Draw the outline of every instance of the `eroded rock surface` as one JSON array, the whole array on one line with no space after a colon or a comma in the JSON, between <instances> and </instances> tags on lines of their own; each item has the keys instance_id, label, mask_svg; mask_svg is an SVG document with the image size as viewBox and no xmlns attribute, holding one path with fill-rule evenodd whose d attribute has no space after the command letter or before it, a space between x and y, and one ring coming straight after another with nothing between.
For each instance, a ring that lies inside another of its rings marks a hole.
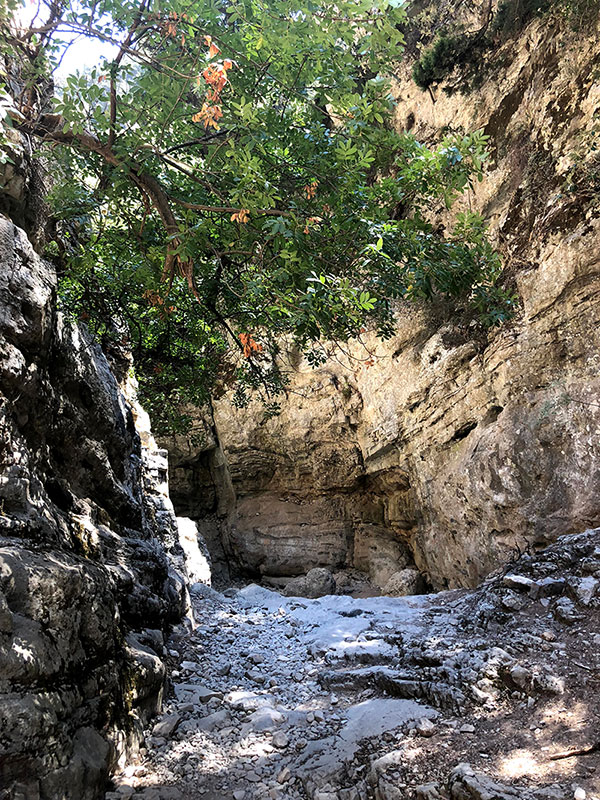
<instances>
[{"instance_id":1,"label":"eroded rock surface","mask_svg":"<svg viewBox=\"0 0 600 800\"><path fill-rule=\"evenodd\" d=\"M398 128L408 128L420 139L434 144L447 129L483 130L489 135L492 159L484 181L456 209L480 210L490 224L523 304L514 322L482 338L447 309L400 308L395 336L383 344L366 337L366 348L352 343L348 360L341 353L316 370L292 355L290 396L282 401L282 414L264 424L259 404L240 415L224 397L215 403L215 420L202 448L181 437L171 444L177 502L188 506L184 513L210 519L232 561L251 573L266 576L302 575L312 567L360 568L381 588L394 573L415 565L436 588L476 585L487 573L526 548L543 546L561 534L574 533L600 520L600 403L600 247L597 193L588 182L598 173L592 143L600 94L596 73L600 51L597 23L577 31L555 15L534 20L500 48L482 75L483 84L471 93L420 92L401 65L395 71ZM487 3L477 1L457 8L468 28L476 29ZM237 499L228 516L219 500L225 491ZM224 481L223 457L230 475ZM211 508L198 508L201 497Z\"/></svg>"},{"instance_id":2,"label":"eroded rock surface","mask_svg":"<svg viewBox=\"0 0 600 800\"><path fill-rule=\"evenodd\" d=\"M600 796L599 710L597 706L598 644L600 640L600 593L580 597L582 582L600 577L600 528L564 538L536 556L523 556L505 575L499 574L475 591L457 590L410 598L289 598L255 585L221 594L199 585L192 596L199 624L192 634L178 628L167 645L173 661L172 685L164 716L148 728L143 756L120 774L110 800L125 797L148 800L231 800L535 800L597 800ZM560 610L567 600L573 608L567 621Z\"/></svg>"},{"instance_id":3,"label":"eroded rock surface","mask_svg":"<svg viewBox=\"0 0 600 800\"><path fill-rule=\"evenodd\" d=\"M165 674L162 629L181 618L187 602L184 582L174 567L181 562L174 513L167 493L167 454L155 448L144 413L127 399L99 348L80 327L68 325L56 310L56 277L52 267L36 255L25 233L0 216L0 796L22 800L93 800L102 796L109 769L127 749L135 751L144 720L160 708Z\"/></svg>"}]
</instances>

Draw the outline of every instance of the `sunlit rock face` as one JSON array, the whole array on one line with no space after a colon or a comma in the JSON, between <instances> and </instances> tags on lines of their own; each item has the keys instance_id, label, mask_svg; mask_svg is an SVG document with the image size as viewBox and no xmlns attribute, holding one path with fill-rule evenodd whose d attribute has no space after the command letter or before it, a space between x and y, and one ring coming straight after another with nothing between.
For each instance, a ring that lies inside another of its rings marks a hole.
<instances>
[{"instance_id":1,"label":"sunlit rock face","mask_svg":"<svg viewBox=\"0 0 600 800\"><path fill-rule=\"evenodd\" d=\"M199 535L197 525L192 519L178 516L177 521L179 542L185 556L186 573L190 584L199 583L210 586L212 578L210 560L210 556L205 544Z\"/></svg>"},{"instance_id":2,"label":"sunlit rock face","mask_svg":"<svg viewBox=\"0 0 600 800\"><path fill-rule=\"evenodd\" d=\"M4 216L0 218L0 786L12 797L82 800L103 797L108 770L123 753L136 747L144 720L160 706L165 673L160 630L181 617L186 605L186 587L173 565L180 563L175 518L167 492L167 453L156 449L143 412L126 398L101 351L80 328L67 325L56 310L56 277L52 267L36 255L26 235Z\"/></svg>"},{"instance_id":3,"label":"sunlit rock face","mask_svg":"<svg viewBox=\"0 0 600 800\"><path fill-rule=\"evenodd\" d=\"M519 35L499 48L480 88L468 94L420 91L401 67L395 71L396 118L399 129L408 128L421 140L433 143L448 129L483 129L490 137L491 161L485 180L453 210L478 209L489 222L522 304L513 322L479 337L447 308L399 308L396 333L389 342L350 343L351 359L340 353L316 371L302 361L291 374L290 391L280 416L264 423L260 405L239 412L224 398L214 403L215 446L224 457L236 499L232 510L218 512L221 483L203 474L216 493L210 512L231 560L251 572L267 575L297 575L315 567L359 567L382 588L394 573L416 565L435 588L474 585L490 571L519 552L598 523L600 516L600 372L600 256L597 194L586 183L596 174L590 145L600 93L594 70L600 51L596 30L573 31L567 23L536 18ZM188 465L213 453L180 440L173 445L177 497L187 498ZM572 170L577 156L580 179L573 190ZM478 16L464 22L475 29ZM374 365L363 364L375 352Z\"/></svg>"}]
</instances>

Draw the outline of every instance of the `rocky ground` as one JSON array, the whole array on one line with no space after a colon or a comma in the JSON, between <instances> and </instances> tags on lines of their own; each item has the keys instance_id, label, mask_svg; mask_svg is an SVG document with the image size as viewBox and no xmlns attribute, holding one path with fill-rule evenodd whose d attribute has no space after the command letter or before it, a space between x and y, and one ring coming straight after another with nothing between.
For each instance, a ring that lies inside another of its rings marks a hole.
<instances>
[{"instance_id":1,"label":"rocky ground","mask_svg":"<svg viewBox=\"0 0 600 800\"><path fill-rule=\"evenodd\" d=\"M191 632L180 626L166 645L172 664L171 685L164 713L148 731L140 762L127 767L117 778L106 800L131 797L147 800L254 800L260 798L279 800L548 800L600 798L600 533L600 529L564 538L535 556L522 556L507 572L490 579L479 589L403 598L328 596L313 600L290 597L253 585L221 594L197 583L193 593L196 626Z\"/></svg>"}]
</instances>

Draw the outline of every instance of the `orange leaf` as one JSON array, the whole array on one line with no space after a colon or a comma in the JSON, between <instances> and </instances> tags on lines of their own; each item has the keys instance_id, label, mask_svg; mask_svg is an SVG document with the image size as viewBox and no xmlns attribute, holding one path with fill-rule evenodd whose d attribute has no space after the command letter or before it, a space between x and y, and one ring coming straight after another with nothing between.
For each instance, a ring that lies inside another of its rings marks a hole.
<instances>
[{"instance_id":1,"label":"orange leaf","mask_svg":"<svg viewBox=\"0 0 600 800\"><path fill-rule=\"evenodd\" d=\"M202 74L207 83L213 87L216 91L220 92L228 82L226 71L221 65L215 64L210 64L202 73Z\"/></svg>"},{"instance_id":2,"label":"orange leaf","mask_svg":"<svg viewBox=\"0 0 600 800\"><path fill-rule=\"evenodd\" d=\"M250 213L248 209L241 209L238 211L233 213L230 218L232 222L238 222L242 224L246 224L249 220L250 217ZM241 334L245 336L247 334Z\"/></svg>"},{"instance_id":3,"label":"orange leaf","mask_svg":"<svg viewBox=\"0 0 600 800\"><path fill-rule=\"evenodd\" d=\"M223 62L223 68L226 70L232 69L233 63L231 60L227 59L226 58Z\"/></svg>"},{"instance_id":4,"label":"orange leaf","mask_svg":"<svg viewBox=\"0 0 600 800\"><path fill-rule=\"evenodd\" d=\"M241 343L244 355L246 358L250 358L255 352L260 352L263 350L263 346L257 343L253 338L251 334L247 333L243 333L239 334L240 343Z\"/></svg>"},{"instance_id":5,"label":"orange leaf","mask_svg":"<svg viewBox=\"0 0 600 800\"><path fill-rule=\"evenodd\" d=\"M202 109L191 117L193 122L199 122L203 123L205 128L212 127L218 130L219 126L217 122L223 115L222 108L218 105L209 105L208 103L204 103Z\"/></svg>"},{"instance_id":6,"label":"orange leaf","mask_svg":"<svg viewBox=\"0 0 600 800\"><path fill-rule=\"evenodd\" d=\"M212 43L210 46L209 51L209 57L211 58L219 54L220 50L216 44Z\"/></svg>"},{"instance_id":7,"label":"orange leaf","mask_svg":"<svg viewBox=\"0 0 600 800\"><path fill-rule=\"evenodd\" d=\"M319 185L319 181L315 179L308 184L302 187L306 194L308 200L313 199L316 193L317 186Z\"/></svg>"}]
</instances>

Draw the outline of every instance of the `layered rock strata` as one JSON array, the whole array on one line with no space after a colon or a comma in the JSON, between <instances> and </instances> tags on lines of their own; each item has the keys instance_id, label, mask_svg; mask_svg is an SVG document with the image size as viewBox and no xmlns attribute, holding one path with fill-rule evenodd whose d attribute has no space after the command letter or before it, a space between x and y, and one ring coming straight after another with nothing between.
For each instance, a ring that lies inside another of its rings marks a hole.
<instances>
[{"instance_id":1,"label":"layered rock strata","mask_svg":"<svg viewBox=\"0 0 600 800\"><path fill-rule=\"evenodd\" d=\"M471 586L519 551L542 546L563 533L575 532L600 521L600 375L600 223L595 182L599 169L593 143L598 131L597 109L599 100L597 14L584 30L556 15L535 19L516 36L498 47L480 70L483 85L466 96L448 86L421 93L402 66L394 72L397 127L411 130L419 139L433 143L449 130L485 130L492 156L484 181L455 210L478 209L487 218L504 259L506 280L516 287L521 305L513 322L480 336L449 308L399 308L395 336L384 344L368 338L315 370L304 362L297 363L281 415L264 423L260 404L240 413L224 397L213 404L217 439L200 447L180 438L171 444L177 496L198 497L190 475L199 480L198 464L218 451L225 459L236 501L231 515L217 514L222 481L213 481L210 470L203 470L201 485L212 486L211 525L219 527L230 558L251 574L294 576L315 567L355 567L367 572L378 586L414 563L435 588Z\"/></svg>"}]
</instances>

